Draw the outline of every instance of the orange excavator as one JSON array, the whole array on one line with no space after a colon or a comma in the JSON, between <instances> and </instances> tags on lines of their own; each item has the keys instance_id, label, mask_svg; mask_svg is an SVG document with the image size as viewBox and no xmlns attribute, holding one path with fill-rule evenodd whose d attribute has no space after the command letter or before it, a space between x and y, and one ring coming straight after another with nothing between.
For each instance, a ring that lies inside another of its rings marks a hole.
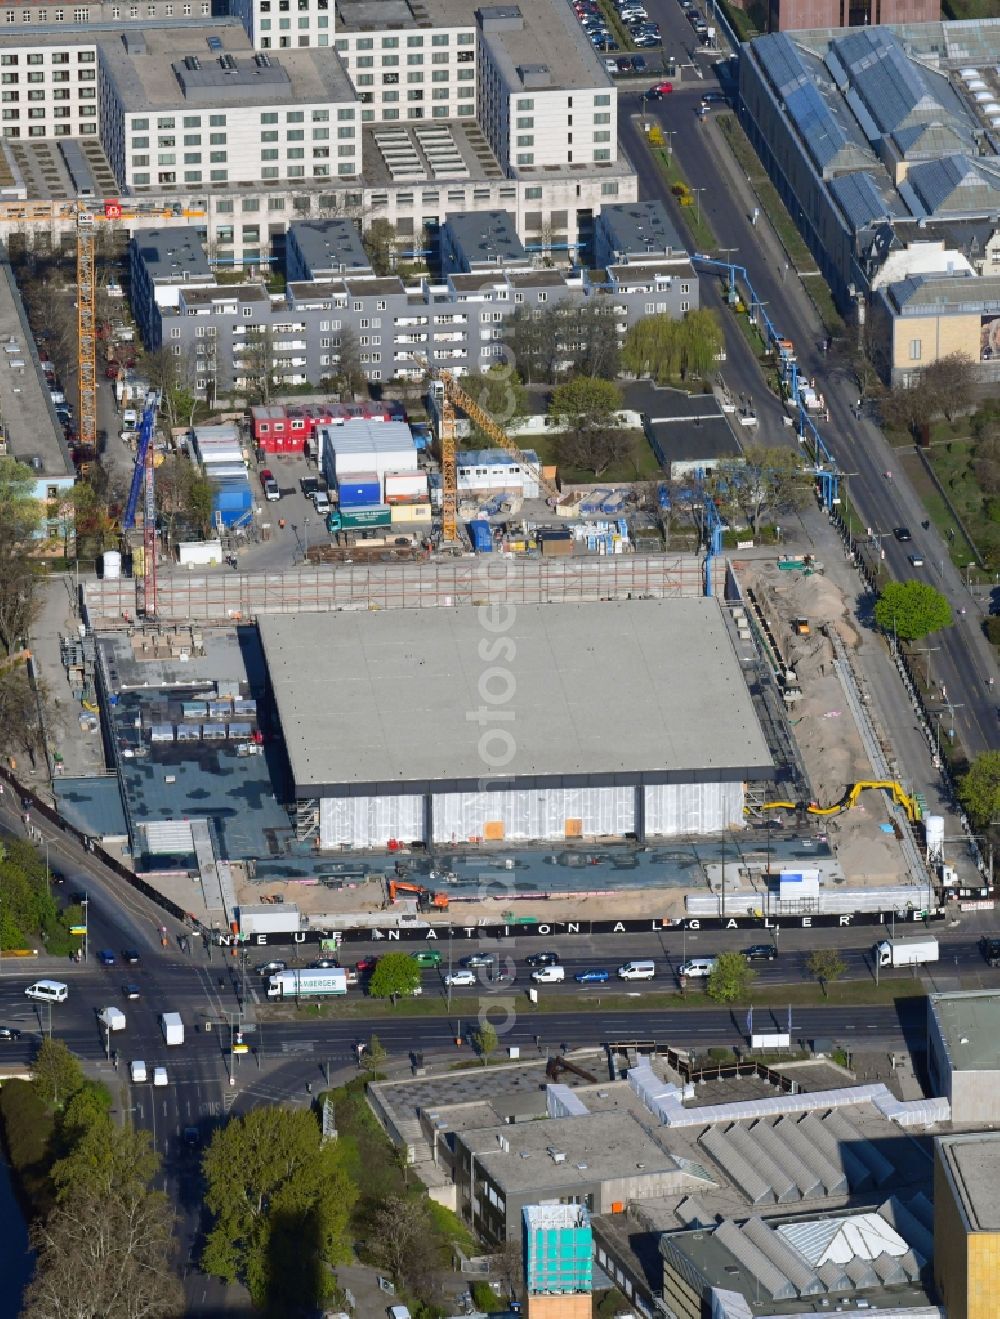
<instances>
[{"instance_id":1,"label":"orange excavator","mask_svg":"<svg viewBox=\"0 0 1000 1319\"><path fill-rule=\"evenodd\" d=\"M416 896L418 907L422 909L431 908L446 910L449 906L450 899L446 894L433 891L421 885L411 882L394 879L388 881L388 894L390 902L395 902L400 895L411 895Z\"/></svg>"}]
</instances>

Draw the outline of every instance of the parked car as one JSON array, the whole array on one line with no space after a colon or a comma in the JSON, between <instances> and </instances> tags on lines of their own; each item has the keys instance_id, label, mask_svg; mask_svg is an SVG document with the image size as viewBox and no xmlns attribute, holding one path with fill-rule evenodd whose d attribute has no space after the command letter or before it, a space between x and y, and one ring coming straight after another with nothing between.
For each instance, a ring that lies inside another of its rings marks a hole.
<instances>
[{"instance_id":1,"label":"parked car","mask_svg":"<svg viewBox=\"0 0 1000 1319\"><path fill-rule=\"evenodd\" d=\"M156 1066L153 1071L153 1087L165 1087L168 1083L167 1068L160 1066Z\"/></svg>"},{"instance_id":2,"label":"parked car","mask_svg":"<svg viewBox=\"0 0 1000 1319\"><path fill-rule=\"evenodd\" d=\"M632 71L639 73L645 72L647 68L647 64L645 58L640 55L633 55L630 62Z\"/></svg>"},{"instance_id":3,"label":"parked car","mask_svg":"<svg viewBox=\"0 0 1000 1319\"><path fill-rule=\"evenodd\" d=\"M529 968L537 968L560 964L560 958L558 954L552 951L543 951L538 953L530 954L526 959L526 963Z\"/></svg>"},{"instance_id":4,"label":"parked car","mask_svg":"<svg viewBox=\"0 0 1000 1319\"><path fill-rule=\"evenodd\" d=\"M990 967L1000 967L1000 938L987 936L983 935L980 940L980 948L984 958Z\"/></svg>"},{"instance_id":5,"label":"parked car","mask_svg":"<svg viewBox=\"0 0 1000 1319\"><path fill-rule=\"evenodd\" d=\"M467 987L476 985L477 981L473 971L465 969L461 969L445 974L444 979L445 985L455 987Z\"/></svg>"},{"instance_id":6,"label":"parked car","mask_svg":"<svg viewBox=\"0 0 1000 1319\"><path fill-rule=\"evenodd\" d=\"M584 984L598 983L600 984L607 983L610 979L610 974L608 970L600 968L596 968L583 971L576 973L574 978L577 983Z\"/></svg>"},{"instance_id":7,"label":"parked car","mask_svg":"<svg viewBox=\"0 0 1000 1319\"><path fill-rule=\"evenodd\" d=\"M765 943L751 945L744 950L744 957L749 961L767 961L774 960L778 955L778 950L773 944Z\"/></svg>"}]
</instances>

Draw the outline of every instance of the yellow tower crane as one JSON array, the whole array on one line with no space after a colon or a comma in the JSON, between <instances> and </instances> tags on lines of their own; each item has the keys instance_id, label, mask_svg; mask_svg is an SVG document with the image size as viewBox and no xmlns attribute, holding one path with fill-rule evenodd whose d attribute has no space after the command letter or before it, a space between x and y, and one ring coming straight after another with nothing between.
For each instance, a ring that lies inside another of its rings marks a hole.
<instances>
[{"instance_id":1,"label":"yellow tower crane","mask_svg":"<svg viewBox=\"0 0 1000 1319\"><path fill-rule=\"evenodd\" d=\"M555 485L544 477L536 464L531 462L504 430L461 386L451 372L431 365L423 355L411 352L412 359L417 362L431 380L439 382L443 389L440 425L442 484L442 539L447 545L458 542L456 443L456 407L460 408L478 428L498 446L510 454L520 466L531 473L550 498L558 500L559 492Z\"/></svg>"},{"instance_id":2,"label":"yellow tower crane","mask_svg":"<svg viewBox=\"0 0 1000 1319\"><path fill-rule=\"evenodd\" d=\"M96 350L97 328L96 293L95 228L99 222L118 222L136 219L183 219L205 215L203 210L187 210L161 204L145 208L141 203L130 204L127 211L119 200L81 200L70 204L76 223L77 249L78 369L79 403L79 438L82 446L96 451L97 433L97 373ZM49 203L48 219L67 219L66 203ZM38 220L44 217L33 207L30 218Z\"/></svg>"}]
</instances>

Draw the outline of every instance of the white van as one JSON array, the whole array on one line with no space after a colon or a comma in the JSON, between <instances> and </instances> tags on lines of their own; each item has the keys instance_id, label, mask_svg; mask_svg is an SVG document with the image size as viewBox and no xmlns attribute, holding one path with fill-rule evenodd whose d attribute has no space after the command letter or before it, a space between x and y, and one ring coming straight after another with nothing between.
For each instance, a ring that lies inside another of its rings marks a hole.
<instances>
[{"instance_id":1,"label":"white van","mask_svg":"<svg viewBox=\"0 0 1000 1319\"><path fill-rule=\"evenodd\" d=\"M536 983L556 983L565 981L565 968L561 965L551 965L537 969L531 973L531 979Z\"/></svg>"},{"instance_id":2,"label":"white van","mask_svg":"<svg viewBox=\"0 0 1000 1319\"><path fill-rule=\"evenodd\" d=\"M716 957L701 957L691 959L679 966L679 974L684 977L691 978L708 978L716 968L717 962Z\"/></svg>"},{"instance_id":3,"label":"white van","mask_svg":"<svg viewBox=\"0 0 1000 1319\"><path fill-rule=\"evenodd\" d=\"M133 1060L130 1065L130 1078L133 1083L143 1083L147 1081L147 1068L144 1060Z\"/></svg>"},{"instance_id":4,"label":"white van","mask_svg":"<svg viewBox=\"0 0 1000 1319\"><path fill-rule=\"evenodd\" d=\"M629 981L634 980L652 980L655 975L655 963L651 960L635 960L626 963L618 968L617 974L620 979Z\"/></svg>"},{"instance_id":5,"label":"white van","mask_svg":"<svg viewBox=\"0 0 1000 1319\"><path fill-rule=\"evenodd\" d=\"M68 985L52 980L44 979L36 982L26 988L25 994L29 999L46 1002L56 1002L61 1003L66 1001L68 997Z\"/></svg>"}]
</instances>

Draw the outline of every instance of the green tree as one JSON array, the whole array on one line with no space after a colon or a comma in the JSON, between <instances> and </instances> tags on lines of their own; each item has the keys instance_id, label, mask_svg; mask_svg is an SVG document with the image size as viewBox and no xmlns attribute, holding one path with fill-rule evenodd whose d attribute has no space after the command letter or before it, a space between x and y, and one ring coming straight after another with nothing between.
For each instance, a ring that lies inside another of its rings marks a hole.
<instances>
[{"instance_id":1,"label":"green tree","mask_svg":"<svg viewBox=\"0 0 1000 1319\"><path fill-rule=\"evenodd\" d=\"M17 650L27 636L37 609L36 587L42 570L36 554L43 526L44 512L42 504L35 496L36 474L29 468L12 457L0 457L0 643L9 654Z\"/></svg>"},{"instance_id":2,"label":"green tree","mask_svg":"<svg viewBox=\"0 0 1000 1319\"><path fill-rule=\"evenodd\" d=\"M550 383L554 381L560 356L559 341L559 328L555 309L551 307L533 307L522 303L506 321L503 328L503 336L514 366L522 380L529 384L540 382Z\"/></svg>"},{"instance_id":3,"label":"green tree","mask_svg":"<svg viewBox=\"0 0 1000 1319\"><path fill-rule=\"evenodd\" d=\"M623 404L621 392L613 382L594 377L580 376L556 387L547 414L564 429L557 440L559 460L565 466L581 468L599 476L628 453L629 437L622 427L619 414Z\"/></svg>"},{"instance_id":4,"label":"green tree","mask_svg":"<svg viewBox=\"0 0 1000 1319\"><path fill-rule=\"evenodd\" d=\"M395 270L398 238L395 229L387 219L380 217L373 220L363 235L363 243L376 276L387 276Z\"/></svg>"},{"instance_id":5,"label":"green tree","mask_svg":"<svg viewBox=\"0 0 1000 1319\"><path fill-rule=\"evenodd\" d=\"M388 1055L377 1034L373 1034L370 1038L361 1054L361 1063L364 1069L373 1077L377 1074L380 1068L384 1063Z\"/></svg>"},{"instance_id":6,"label":"green tree","mask_svg":"<svg viewBox=\"0 0 1000 1319\"><path fill-rule=\"evenodd\" d=\"M8 838L0 846L0 948L22 948L34 946L40 938L47 938L61 928L60 912L50 892L44 861L33 846L25 840ZM11 691L0 683L0 729L6 725L5 700Z\"/></svg>"},{"instance_id":7,"label":"green tree","mask_svg":"<svg viewBox=\"0 0 1000 1319\"><path fill-rule=\"evenodd\" d=\"M847 965L836 949L830 948L813 950L807 961L808 972L820 983L825 997L827 995L829 985L841 978L847 972Z\"/></svg>"},{"instance_id":8,"label":"green tree","mask_svg":"<svg viewBox=\"0 0 1000 1319\"><path fill-rule=\"evenodd\" d=\"M803 506L809 497L810 478L805 471L798 452L787 447L771 448L761 445L750 445L744 451L743 460L723 461L711 471L705 483L727 521L746 523L757 534L764 513L783 514Z\"/></svg>"},{"instance_id":9,"label":"green tree","mask_svg":"<svg viewBox=\"0 0 1000 1319\"><path fill-rule=\"evenodd\" d=\"M360 357L360 347L357 335L350 328L344 328L340 333L339 349L337 359L338 364L334 377L341 392L352 398L367 391L367 379L363 370Z\"/></svg>"},{"instance_id":10,"label":"green tree","mask_svg":"<svg viewBox=\"0 0 1000 1319\"><path fill-rule=\"evenodd\" d=\"M474 1037L474 1047L482 1058L484 1066L488 1065L490 1057L499 1048L499 1039L496 1029L488 1019L483 1019Z\"/></svg>"},{"instance_id":11,"label":"green tree","mask_svg":"<svg viewBox=\"0 0 1000 1319\"><path fill-rule=\"evenodd\" d=\"M231 1121L217 1132L205 1154L203 1168L206 1184L205 1202L213 1218L201 1262L206 1270L228 1281L241 1280L247 1287L255 1304L269 1306L275 1314L292 1314L325 1301L329 1288L328 1267L350 1258L349 1220L358 1193L342 1167L343 1156L336 1141L322 1145L319 1122L314 1111L262 1107Z\"/></svg>"},{"instance_id":12,"label":"green tree","mask_svg":"<svg viewBox=\"0 0 1000 1319\"><path fill-rule=\"evenodd\" d=\"M1000 751L990 750L977 756L965 774L960 777L958 784L958 798L977 829L988 829L1000 822Z\"/></svg>"},{"instance_id":13,"label":"green tree","mask_svg":"<svg viewBox=\"0 0 1000 1319\"><path fill-rule=\"evenodd\" d=\"M483 374L474 373L464 376L461 381L461 388L502 427L508 429L515 427L527 415L529 404L528 393L512 368L502 364ZM492 448L495 444L494 440L473 421L470 447Z\"/></svg>"},{"instance_id":14,"label":"green tree","mask_svg":"<svg viewBox=\"0 0 1000 1319\"><path fill-rule=\"evenodd\" d=\"M414 957L406 953L399 952L386 954L380 957L369 980L368 991L372 998L394 998L398 996L411 996L420 984L421 976L420 968Z\"/></svg>"},{"instance_id":15,"label":"green tree","mask_svg":"<svg viewBox=\"0 0 1000 1319\"><path fill-rule=\"evenodd\" d=\"M649 377L662 384L675 383L693 376L704 378L711 373L724 344L722 329L715 313L706 308L686 313L681 320L662 314L644 317L630 327L621 354L621 363L624 369L638 377Z\"/></svg>"},{"instance_id":16,"label":"green tree","mask_svg":"<svg viewBox=\"0 0 1000 1319\"><path fill-rule=\"evenodd\" d=\"M193 353L175 354L168 344L146 355L143 364L143 368L153 387L159 390L161 395L161 406L169 427L175 429L192 426L198 402L196 390L196 372L195 359Z\"/></svg>"},{"instance_id":17,"label":"green tree","mask_svg":"<svg viewBox=\"0 0 1000 1319\"><path fill-rule=\"evenodd\" d=\"M915 580L903 582L893 581L886 584L874 606L875 621L882 630L906 641L917 640L952 623L952 614L950 604L944 595L927 583Z\"/></svg>"},{"instance_id":18,"label":"green tree","mask_svg":"<svg viewBox=\"0 0 1000 1319\"><path fill-rule=\"evenodd\" d=\"M706 989L708 996L717 1002L723 1003L734 1002L746 998L755 976L745 957L740 952L729 952L718 955L715 967L708 978Z\"/></svg>"},{"instance_id":19,"label":"green tree","mask_svg":"<svg viewBox=\"0 0 1000 1319\"><path fill-rule=\"evenodd\" d=\"M84 1079L80 1063L62 1040L44 1037L33 1064L33 1086L41 1102L50 1107L63 1107L83 1087Z\"/></svg>"}]
</instances>

